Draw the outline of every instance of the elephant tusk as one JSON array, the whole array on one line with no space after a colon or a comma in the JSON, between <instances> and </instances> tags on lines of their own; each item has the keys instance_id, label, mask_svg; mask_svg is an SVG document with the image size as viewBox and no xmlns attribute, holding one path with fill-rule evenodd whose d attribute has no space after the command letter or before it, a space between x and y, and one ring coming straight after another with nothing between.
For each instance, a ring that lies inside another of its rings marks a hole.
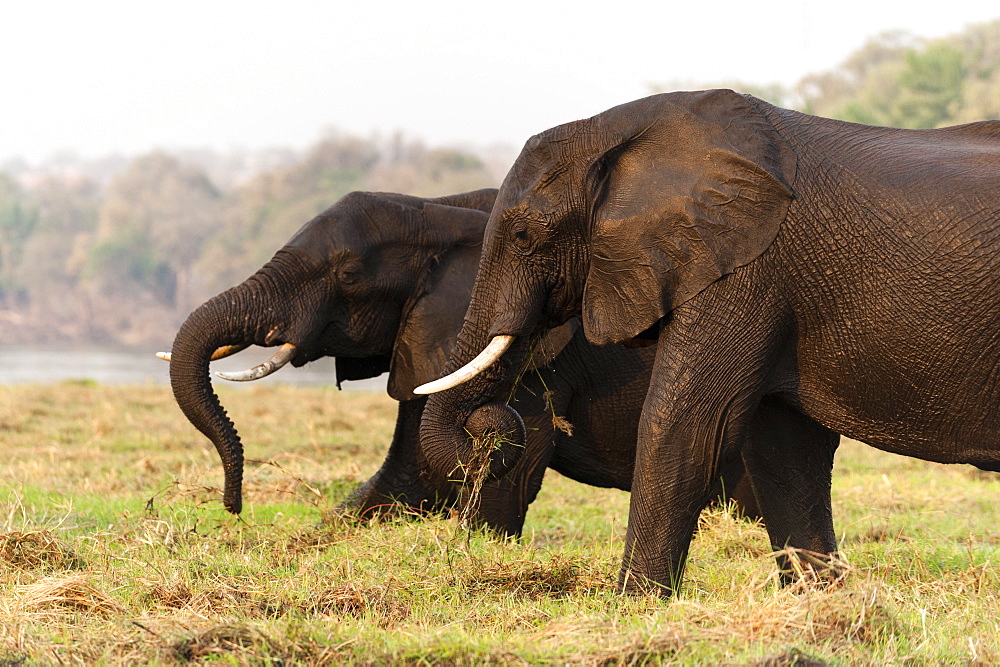
<instances>
[{"instance_id":1,"label":"elephant tusk","mask_svg":"<svg viewBox=\"0 0 1000 667\"><path fill-rule=\"evenodd\" d=\"M412 391L416 394L431 394L452 388L469 380L497 361L510 346L514 340L514 336L508 335L499 335L494 337L486 348L475 358L467 364L456 371L440 379L421 385Z\"/></svg>"},{"instance_id":2,"label":"elephant tusk","mask_svg":"<svg viewBox=\"0 0 1000 667\"><path fill-rule=\"evenodd\" d=\"M251 345L248 344L241 344L237 345L227 345L219 348L210 356L210 361L214 361L231 356L246 349Z\"/></svg>"},{"instance_id":3,"label":"elephant tusk","mask_svg":"<svg viewBox=\"0 0 1000 667\"><path fill-rule=\"evenodd\" d=\"M223 372L216 372L217 376L227 380L240 382L257 380L267 376L277 371L289 362L294 356L297 350L296 345L289 343L285 343L270 359L250 369L244 371L231 373Z\"/></svg>"},{"instance_id":4,"label":"elephant tusk","mask_svg":"<svg viewBox=\"0 0 1000 667\"><path fill-rule=\"evenodd\" d=\"M250 346L246 344L241 344L239 345L228 345L220 347L210 356L210 361L215 361L236 354ZM157 352L156 356L161 359L168 362L171 361L171 352Z\"/></svg>"}]
</instances>

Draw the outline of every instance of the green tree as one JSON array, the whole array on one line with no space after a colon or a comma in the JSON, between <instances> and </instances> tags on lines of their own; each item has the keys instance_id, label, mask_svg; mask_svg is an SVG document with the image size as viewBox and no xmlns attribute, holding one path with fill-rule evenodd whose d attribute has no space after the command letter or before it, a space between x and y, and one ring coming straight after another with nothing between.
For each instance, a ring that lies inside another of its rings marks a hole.
<instances>
[{"instance_id":1,"label":"green tree","mask_svg":"<svg viewBox=\"0 0 1000 667\"><path fill-rule=\"evenodd\" d=\"M898 82L901 93L894 106L893 124L900 127L931 128L946 124L961 103L966 72L963 53L944 42L934 42L922 51L910 51L905 54L905 66L899 74Z\"/></svg>"},{"instance_id":2,"label":"green tree","mask_svg":"<svg viewBox=\"0 0 1000 667\"><path fill-rule=\"evenodd\" d=\"M930 128L975 121L1000 118L1000 20L970 28L957 35L929 42L898 32L881 35L850 56L841 66L832 71L804 78L796 87L800 108L810 113L870 124L914 128Z\"/></svg>"},{"instance_id":3,"label":"green tree","mask_svg":"<svg viewBox=\"0 0 1000 667\"><path fill-rule=\"evenodd\" d=\"M108 298L140 299L142 295L148 295L179 313L188 311L197 303L189 288L191 268L201 254L202 244L218 226L220 194L203 172L164 153L158 152L136 159L110 183L99 212L95 242L88 257L86 273L93 291Z\"/></svg>"},{"instance_id":4,"label":"green tree","mask_svg":"<svg viewBox=\"0 0 1000 667\"><path fill-rule=\"evenodd\" d=\"M973 26L948 41L964 54L967 70L961 103L954 111L951 120L957 123L963 123L989 119L1000 119L1000 20Z\"/></svg>"},{"instance_id":5,"label":"green tree","mask_svg":"<svg viewBox=\"0 0 1000 667\"><path fill-rule=\"evenodd\" d=\"M0 173L0 302L6 302L10 308L10 301L24 296L21 283L17 280L16 273L21 260L24 247L34 231L38 220L37 212L29 202L26 193L8 174Z\"/></svg>"}]
</instances>

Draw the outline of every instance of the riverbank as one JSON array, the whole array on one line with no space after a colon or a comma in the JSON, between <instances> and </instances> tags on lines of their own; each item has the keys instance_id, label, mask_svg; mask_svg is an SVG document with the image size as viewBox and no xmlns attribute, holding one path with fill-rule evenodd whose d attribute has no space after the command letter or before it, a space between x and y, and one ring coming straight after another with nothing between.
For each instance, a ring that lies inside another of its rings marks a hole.
<instances>
[{"instance_id":1,"label":"riverbank","mask_svg":"<svg viewBox=\"0 0 1000 667\"><path fill-rule=\"evenodd\" d=\"M118 348L0 345L0 384L48 383L69 380L93 381L99 384L116 385L169 384L169 365L155 356L156 350ZM327 386L336 384L335 362L333 358L323 358L298 369L289 365L274 375L250 384L255 385ZM211 367L213 371L235 371L251 367L269 358L274 351L263 348L251 348L235 356L214 362ZM382 377L368 380L342 383L345 390L384 391L386 379ZM216 384L236 386L249 386L216 379Z\"/></svg>"}]
</instances>

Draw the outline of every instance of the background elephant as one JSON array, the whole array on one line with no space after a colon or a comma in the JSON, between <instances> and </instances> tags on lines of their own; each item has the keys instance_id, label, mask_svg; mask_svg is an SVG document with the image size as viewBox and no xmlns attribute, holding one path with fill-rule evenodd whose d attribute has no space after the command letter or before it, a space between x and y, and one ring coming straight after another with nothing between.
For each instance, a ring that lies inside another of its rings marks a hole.
<instances>
[{"instance_id":1,"label":"background elephant","mask_svg":"<svg viewBox=\"0 0 1000 667\"><path fill-rule=\"evenodd\" d=\"M988 122L936 130L905 130L860 126L781 109L752 97L724 90L651 96L531 137L505 180L487 228L482 259L467 318L448 368L453 370L487 347L500 362L466 384L432 397L425 410L422 438L428 462L439 469L469 448L456 425L480 423L479 413L489 414L492 428L517 435L516 417L496 404L533 335L581 314L587 338L596 344L658 336L658 351L640 426L621 585L628 590L677 589L693 529L720 464L738 454L747 466L774 549L788 545L826 555L837 549L830 515L829 478L834 430L885 450L940 462L965 462L996 471L1000 462L1000 335L1000 189L1000 123ZM746 437L760 405L796 416L804 439Z\"/></svg>"},{"instance_id":2,"label":"background elephant","mask_svg":"<svg viewBox=\"0 0 1000 667\"><path fill-rule=\"evenodd\" d=\"M462 323L479 260L483 231L497 190L484 190L430 200L395 194L354 192L308 223L254 276L196 308L178 332L172 348L170 375L174 396L187 418L216 445L225 469L225 506L234 513L241 510L242 443L211 387L208 374L209 357L217 350L227 353L250 345L281 346L277 359L245 374L254 379L290 360L296 367L323 356L336 356L337 381L364 379L389 371L388 393L399 402L396 431L381 469L347 500L343 507L369 516L398 502L428 510L455 499L454 485L445 483L450 470L435 481L422 474L417 435L425 398L413 395L413 387L439 376ZM655 351L587 344L577 323L569 323L541 342L514 400L529 429L524 457L509 477L483 487L478 518L490 528L511 535L520 534L528 505L538 493L546 465L586 484L627 489L631 487L636 430ZM722 482L748 515L757 516L752 491L742 480L740 465L735 465ZM555 414L572 423L572 435L552 427Z\"/></svg>"}]
</instances>

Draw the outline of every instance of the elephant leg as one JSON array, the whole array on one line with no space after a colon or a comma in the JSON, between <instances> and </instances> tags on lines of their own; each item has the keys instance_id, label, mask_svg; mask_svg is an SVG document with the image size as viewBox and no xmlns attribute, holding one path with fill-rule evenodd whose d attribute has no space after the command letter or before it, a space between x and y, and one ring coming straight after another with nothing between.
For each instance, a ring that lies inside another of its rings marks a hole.
<instances>
[{"instance_id":1,"label":"elephant leg","mask_svg":"<svg viewBox=\"0 0 1000 667\"><path fill-rule=\"evenodd\" d=\"M732 510L736 515L751 521L761 520L763 516L756 498L752 484L746 472L744 462L738 454L730 457L720 466L719 478L712 491L710 505L718 502L731 504Z\"/></svg>"},{"instance_id":2,"label":"elephant leg","mask_svg":"<svg viewBox=\"0 0 1000 667\"><path fill-rule=\"evenodd\" d=\"M840 436L774 397L764 397L754 417L751 436L743 450L743 460L756 493L772 547L777 553L790 546L803 551L798 556L800 566L806 571L836 575L830 568L829 558L837 549L831 509L831 481L834 456ZM795 579L795 566L786 553L779 553L777 557L783 583L787 584Z\"/></svg>"},{"instance_id":3,"label":"elephant leg","mask_svg":"<svg viewBox=\"0 0 1000 667\"><path fill-rule=\"evenodd\" d=\"M338 509L343 513L352 513L365 520L396 510L401 503L418 511L433 509L439 500L438 495L429 489L422 476L418 445L420 421L426 398L399 402L394 435L385 460L379 470L347 498Z\"/></svg>"},{"instance_id":4,"label":"elephant leg","mask_svg":"<svg viewBox=\"0 0 1000 667\"><path fill-rule=\"evenodd\" d=\"M719 333L706 342L700 332L706 325L698 313L675 311L674 320L661 333L651 382L640 422L626 543L619 585L626 592L656 591L669 596L679 588L691 539L701 510L707 505L721 470L721 463L736 454L749 434L751 418L762 394L770 359L766 330L755 336L752 324L728 329L712 326Z\"/></svg>"}]
</instances>

